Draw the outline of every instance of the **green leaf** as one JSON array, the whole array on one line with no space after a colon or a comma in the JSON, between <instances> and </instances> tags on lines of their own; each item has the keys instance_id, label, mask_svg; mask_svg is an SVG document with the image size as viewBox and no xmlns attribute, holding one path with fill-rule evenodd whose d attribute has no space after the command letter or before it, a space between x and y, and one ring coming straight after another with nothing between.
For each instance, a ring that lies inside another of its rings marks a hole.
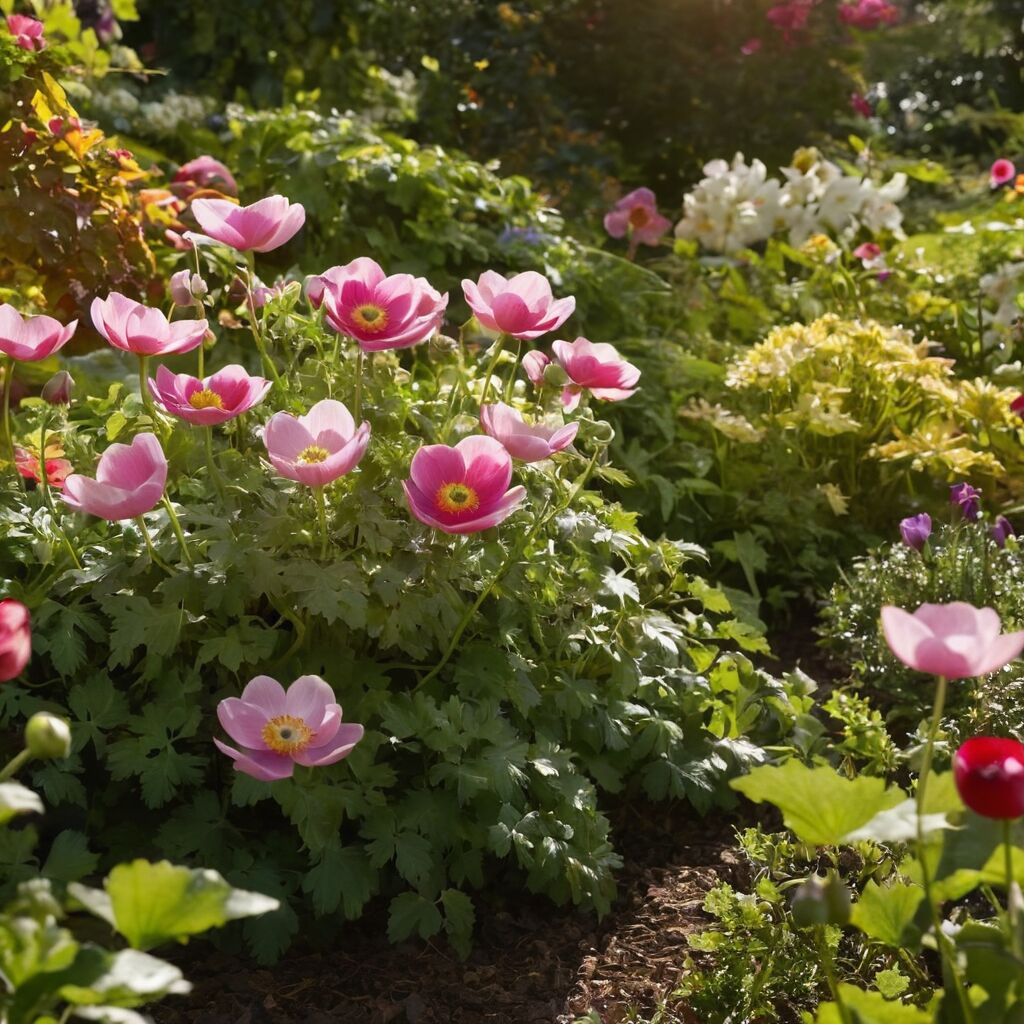
<instances>
[{"instance_id":1,"label":"green leaf","mask_svg":"<svg viewBox=\"0 0 1024 1024\"><path fill-rule=\"evenodd\" d=\"M30 789L16 782L9 781L0 783L0 824L5 823L16 815L27 813L42 813L44 809L42 801L38 795Z\"/></svg>"},{"instance_id":2,"label":"green leaf","mask_svg":"<svg viewBox=\"0 0 1024 1024\"><path fill-rule=\"evenodd\" d=\"M444 912L444 928L449 940L459 956L465 959L470 954L473 928L475 921L475 913L473 903L470 897L459 889L445 889L441 895L441 901Z\"/></svg>"},{"instance_id":3,"label":"green leaf","mask_svg":"<svg viewBox=\"0 0 1024 1024\"><path fill-rule=\"evenodd\" d=\"M278 909L278 901L262 894L233 889L216 871L175 866L166 861L151 863L141 859L114 868L104 883L104 891L90 889L77 883L69 885L69 892L90 911L106 920L137 949L148 949L167 941L178 940L218 927L233 919L266 913Z\"/></svg>"},{"instance_id":4,"label":"green leaf","mask_svg":"<svg viewBox=\"0 0 1024 1024\"><path fill-rule=\"evenodd\" d=\"M910 986L910 979L896 968L890 968L876 973L874 977L873 982L879 993L889 1001L897 998L908 990Z\"/></svg>"},{"instance_id":5,"label":"green leaf","mask_svg":"<svg viewBox=\"0 0 1024 1024\"><path fill-rule=\"evenodd\" d=\"M849 984L840 984L839 995L856 1024L933 1024L935 1018L931 1012L901 1003L887 1000L880 992L865 991ZM828 1002L818 1008L817 1024L847 1024L836 1003Z\"/></svg>"},{"instance_id":6,"label":"green leaf","mask_svg":"<svg viewBox=\"0 0 1024 1024\"><path fill-rule=\"evenodd\" d=\"M319 861L306 875L302 885L303 891L312 894L314 908L318 914L329 914L337 910L339 904L343 906L345 917L350 920L356 919L373 894L378 875L361 849L352 846L342 847L336 844L324 852Z\"/></svg>"},{"instance_id":7,"label":"green leaf","mask_svg":"<svg viewBox=\"0 0 1024 1024\"><path fill-rule=\"evenodd\" d=\"M94 871L99 861L99 856L89 850L87 837L78 831L64 830L55 839L41 871L44 877L64 882L76 881Z\"/></svg>"},{"instance_id":8,"label":"green leaf","mask_svg":"<svg viewBox=\"0 0 1024 1024\"><path fill-rule=\"evenodd\" d=\"M846 836L875 817L879 812L893 807L907 799L903 791L896 787L887 787L883 779L861 776L851 780L840 776L831 766L810 768L793 759L780 766L764 766L753 769L747 776L730 781L730 786L756 803L767 802L779 808L786 824L802 841L821 846L838 845L844 842Z\"/></svg>"},{"instance_id":9,"label":"green leaf","mask_svg":"<svg viewBox=\"0 0 1024 1024\"><path fill-rule=\"evenodd\" d=\"M391 901L389 911L388 934L389 941L394 943L402 941L416 932L425 940L438 933L442 927L442 916L435 903L417 892L410 891L398 895Z\"/></svg>"},{"instance_id":10,"label":"green leaf","mask_svg":"<svg viewBox=\"0 0 1024 1024\"><path fill-rule=\"evenodd\" d=\"M872 880L866 885L858 901L852 909L851 923L871 938L894 948L918 945L921 933L913 924L924 899L924 892L921 886L897 882L882 887Z\"/></svg>"},{"instance_id":11,"label":"green leaf","mask_svg":"<svg viewBox=\"0 0 1024 1024\"><path fill-rule=\"evenodd\" d=\"M184 978L179 968L153 956L133 949L108 954L104 972L86 985L72 983L61 986L60 995L69 1002L82 1005L108 1004L120 1007L135 1007L167 994L187 994L192 987Z\"/></svg>"}]
</instances>

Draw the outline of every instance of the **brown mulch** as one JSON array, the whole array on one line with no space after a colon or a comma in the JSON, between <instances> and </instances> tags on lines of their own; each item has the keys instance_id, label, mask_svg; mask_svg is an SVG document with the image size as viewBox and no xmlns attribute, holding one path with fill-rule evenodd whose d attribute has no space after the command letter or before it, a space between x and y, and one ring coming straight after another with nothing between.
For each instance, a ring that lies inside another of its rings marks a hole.
<instances>
[{"instance_id":1,"label":"brown mulch","mask_svg":"<svg viewBox=\"0 0 1024 1024\"><path fill-rule=\"evenodd\" d=\"M618 1024L632 1013L649 1014L676 988L686 951L686 936L707 923L700 906L706 893L720 877L732 878L736 865L732 846L733 826L719 815L700 821L686 806L630 805L616 810L616 838L626 864L619 875L620 897L604 921L527 894L478 894L475 946L468 960L461 963L444 942L389 945L383 932L384 915L367 914L347 931L339 947L325 952L293 952L272 968L261 968L244 959L197 948L176 958L195 987L190 997L170 999L150 1009L157 1024L569 1024L593 1010L602 1024Z\"/></svg>"}]
</instances>

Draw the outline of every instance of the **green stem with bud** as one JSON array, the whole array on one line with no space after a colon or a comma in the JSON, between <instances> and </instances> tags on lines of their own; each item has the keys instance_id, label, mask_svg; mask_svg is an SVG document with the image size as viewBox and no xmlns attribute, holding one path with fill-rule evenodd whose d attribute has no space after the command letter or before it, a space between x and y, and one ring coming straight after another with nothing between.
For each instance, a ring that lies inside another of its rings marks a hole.
<instances>
[{"instance_id":1,"label":"green stem with bud","mask_svg":"<svg viewBox=\"0 0 1024 1024\"><path fill-rule=\"evenodd\" d=\"M25 748L11 759L7 764L0 772L0 782L4 782L10 778L31 759L32 755L28 748Z\"/></svg>"}]
</instances>

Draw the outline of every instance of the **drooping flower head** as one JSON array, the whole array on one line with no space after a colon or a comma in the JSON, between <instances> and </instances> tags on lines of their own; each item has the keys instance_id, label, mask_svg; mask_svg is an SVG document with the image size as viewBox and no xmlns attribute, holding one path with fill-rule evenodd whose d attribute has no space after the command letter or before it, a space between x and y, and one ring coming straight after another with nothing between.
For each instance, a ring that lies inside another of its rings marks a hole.
<instances>
[{"instance_id":1,"label":"drooping flower head","mask_svg":"<svg viewBox=\"0 0 1024 1024\"><path fill-rule=\"evenodd\" d=\"M657 245L672 226L671 222L657 211L656 197L652 190L642 187L631 192L619 200L613 209L604 217L604 226L609 235L614 238L622 238L628 236L631 244Z\"/></svg>"},{"instance_id":2,"label":"drooping flower head","mask_svg":"<svg viewBox=\"0 0 1024 1024\"><path fill-rule=\"evenodd\" d=\"M402 483L413 515L427 525L451 534L475 533L497 525L510 515L525 497L525 487L519 486L509 489L512 470L511 456L502 444L491 437L475 435L462 439L456 446L430 445L420 448L411 460L410 479Z\"/></svg>"},{"instance_id":3,"label":"drooping flower head","mask_svg":"<svg viewBox=\"0 0 1024 1024\"><path fill-rule=\"evenodd\" d=\"M113 347L142 356L164 356L189 352L202 343L208 329L207 320L181 320L169 322L162 311L141 304L117 292L112 292L105 300L95 298L91 307L91 316L96 329Z\"/></svg>"},{"instance_id":4,"label":"drooping flower head","mask_svg":"<svg viewBox=\"0 0 1024 1024\"><path fill-rule=\"evenodd\" d=\"M976 737L966 741L957 751L953 759L953 771L958 792L965 805L979 815L996 820L1011 820L1024 816L1024 745L1014 739L991 737Z\"/></svg>"},{"instance_id":5,"label":"drooping flower head","mask_svg":"<svg viewBox=\"0 0 1024 1024\"><path fill-rule=\"evenodd\" d=\"M955 679L987 675L1003 667L1018 656L1024 647L1024 631L1002 634L998 613L990 608L978 608L966 602L955 602L948 604L923 604L913 614L893 606L885 606L880 613L885 640L894 656L910 668L937 676Z\"/></svg>"},{"instance_id":6,"label":"drooping flower head","mask_svg":"<svg viewBox=\"0 0 1024 1024\"><path fill-rule=\"evenodd\" d=\"M334 330L355 339L363 350L369 352L409 347L429 339L441 327L449 296L438 293L425 279L406 274L387 275L376 261L361 256L344 266L333 267L321 275L310 278L307 284L307 296L314 307L323 307L327 321Z\"/></svg>"},{"instance_id":7,"label":"drooping flower head","mask_svg":"<svg viewBox=\"0 0 1024 1024\"><path fill-rule=\"evenodd\" d=\"M605 343L593 343L582 336L571 342L557 340L552 345L556 360L570 379L570 383L563 389L561 398L563 406L570 411L576 408L579 403L582 392L587 391L597 399L620 402L634 394L641 373L637 367L623 359L612 345Z\"/></svg>"},{"instance_id":8,"label":"drooping flower head","mask_svg":"<svg viewBox=\"0 0 1024 1024\"><path fill-rule=\"evenodd\" d=\"M523 356L521 364L528 379L537 387L543 386L544 378L544 372L547 366L551 363L551 359L545 354L537 350L532 350Z\"/></svg>"},{"instance_id":9,"label":"drooping flower head","mask_svg":"<svg viewBox=\"0 0 1024 1024\"><path fill-rule=\"evenodd\" d=\"M476 283L464 279L462 283L464 297L479 322L488 330L499 331L521 340L532 340L561 326L575 310L575 298L571 296L555 300L548 279L535 271L524 271L507 279L498 273L489 270L484 272Z\"/></svg>"},{"instance_id":10,"label":"drooping flower head","mask_svg":"<svg viewBox=\"0 0 1024 1024\"><path fill-rule=\"evenodd\" d=\"M284 245L300 230L305 221L305 210L301 204L291 203L284 196L272 195L247 206L240 206L226 199L203 198L192 201L191 209L203 232L212 239L239 251L267 252Z\"/></svg>"},{"instance_id":11,"label":"drooping flower head","mask_svg":"<svg viewBox=\"0 0 1024 1024\"><path fill-rule=\"evenodd\" d=\"M348 755L364 735L363 725L342 722L342 711L329 684L316 675L300 676L286 689L269 676L257 676L246 685L240 698L227 698L219 703L217 711L220 724L241 749L227 745L218 739L213 740L220 751L233 760L235 769L262 781L271 781L291 777L295 764L311 767L322 767L336 763Z\"/></svg>"},{"instance_id":12,"label":"drooping flower head","mask_svg":"<svg viewBox=\"0 0 1024 1024\"><path fill-rule=\"evenodd\" d=\"M960 483L950 486L950 503L958 509L963 519L972 522L977 520L980 516L980 491L966 483Z\"/></svg>"},{"instance_id":13,"label":"drooping flower head","mask_svg":"<svg viewBox=\"0 0 1024 1024\"><path fill-rule=\"evenodd\" d=\"M27 15L11 14L6 17L7 28L13 37L17 46L28 51L38 51L44 49L47 44L43 34L44 30L43 22Z\"/></svg>"},{"instance_id":14,"label":"drooping flower head","mask_svg":"<svg viewBox=\"0 0 1024 1024\"><path fill-rule=\"evenodd\" d=\"M900 531L903 543L917 551L922 551L932 532L932 519L926 512L917 515L905 518L900 523Z\"/></svg>"},{"instance_id":15,"label":"drooping flower head","mask_svg":"<svg viewBox=\"0 0 1024 1024\"><path fill-rule=\"evenodd\" d=\"M162 365L157 369L156 378L148 381L149 389L158 405L168 413L195 425L210 426L226 422L248 411L263 400L271 387L271 382L261 377L249 375L245 368L232 363L202 380L188 374L175 374Z\"/></svg>"},{"instance_id":16,"label":"drooping flower head","mask_svg":"<svg viewBox=\"0 0 1024 1024\"><path fill-rule=\"evenodd\" d=\"M570 446L576 437L579 427L578 422L551 427L543 424L528 424L517 410L502 402L491 405L483 405L480 411L480 422L486 433L501 443L513 458L526 462L542 461Z\"/></svg>"},{"instance_id":17,"label":"drooping flower head","mask_svg":"<svg viewBox=\"0 0 1024 1024\"><path fill-rule=\"evenodd\" d=\"M26 606L19 601L9 598L0 601L0 682L6 682L20 675L31 658L31 638L30 615Z\"/></svg>"},{"instance_id":18,"label":"drooping flower head","mask_svg":"<svg viewBox=\"0 0 1024 1024\"><path fill-rule=\"evenodd\" d=\"M995 160L990 169L990 185L994 188L1007 184L1013 181L1016 173L1016 169L1013 162L1004 158Z\"/></svg>"},{"instance_id":19,"label":"drooping flower head","mask_svg":"<svg viewBox=\"0 0 1024 1024\"><path fill-rule=\"evenodd\" d=\"M0 352L18 361L28 362L46 359L65 345L76 332L77 319L65 325L46 315L23 316L9 304L0 304Z\"/></svg>"},{"instance_id":20,"label":"drooping flower head","mask_svg":"<svg viewBox=\"0 0 1024 1024\"><path fill-rule=\"evenodd\" d=\"M143 433L136 436L129 445L117 443L109 446L99 459L95 479L74 473L64 480L63 500L74 509L112 521L132 519L153 509L162 499L167 475L168 465L159 441L153 433Z\"/></svg>"},{"instance_id":21,"label":"drooping flower head","mask_svg":"<svg viewBox=\"0 0 1024 1024\"><path fill-rule=\"evenodd\" d=\"M1015 536L1015 532L1013 526L1005 516L998 515L990 528L990 534L995 543L1001 548L1005 546L1006 542L1011 536Z\"/></svg>"},{"instance_id":22,"label":"drooping flower head","mask_svg":"<svg viewBox=\"0 0 1024 1024\"><path fill-rule=\"evenodd\" d=\"M285 412L277 412L264 427L263 438L271 464L283 476L308 486L325 486L353 469L364 456L370 440L370 424L364 421L357 429L351 413L343 403L329 398L316 403L304 416L295 417Z\"/></svg>"}]
</instances>

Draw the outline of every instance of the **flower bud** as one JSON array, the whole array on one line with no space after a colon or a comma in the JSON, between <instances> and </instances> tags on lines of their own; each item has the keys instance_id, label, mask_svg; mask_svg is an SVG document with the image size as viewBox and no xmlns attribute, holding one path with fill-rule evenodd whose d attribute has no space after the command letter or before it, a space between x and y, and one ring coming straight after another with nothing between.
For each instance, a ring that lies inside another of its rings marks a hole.
<instances>
[{"instance_id":1,"label":"flower bud","mask_svg":"<svg viewBox=\"0 0 1024 1024\"><path fill-rule=\"evenodd\" d=\"M40 712L33 715L26 725L24 736L26 746L34 758L45 760L62 759L68 757L71 751L71 732L67 721L48 713Z\"/></svg>"},{"instance_id":2,"label":"flower bud","mask_svg":"<svg viewBox=\"0 0 1024 1024\"><path fill-rule=\"evenodd\" d=\"M457 350L459 344L457 340L449 336L437 332L429 341L429 353L432 357L437 358L445 356Z\"/></svg>"},{"instance_id":3,"label":"flower bud","mask_svg":"<svg viewBox=\"0 0 1024 1024\"><path fill-rule=\"evenodd\" d=\"M74 379L68 371L62 369L52 376L44 386L41 392L42 399L52 405L64 406L70 405L75 383Z\"/></svg>"},{"instance_id":4,"label":"flower bud","mask_svg":"<svg viewBox=\"0 0 1024 1024\"><path fill-rule=\"evenodd\" d=\"M208 291L207 285L199 274L183 269L172 275L169 284L169 291L174 304L183 307L193 305L195 300L200 299L206 295Z\"/></svg>"},{"instance_id":5,"label":"flower bud","mask_svg":"<svg viewBox=\"0 0 1024 1024\"><path fill-rule=\"evenodd\" d=\"M794 921L799 928L807 928L828 924L837 925L844 925L849 922L851 911L851 898L846 886L835 876L823 879L815 873L796 889L791 902L791 910Z\"/></svg>"},{"instance_id":6,"label":"flower bud","mask_svg":"<svg viewBox=\"0 0 1024 1024\"><path fill-rule=\"evenodd\" d=\"M932 521L930 516L926 513L902 519L899 525L900 533L904 544L913 549L919 551L923 550L932 532Z\"/></svg>"},{"instance_id":7,"label":"flower bud","mask_svg":"<svg viewBox=\"0 0 1024 1024\"><path fill-rule=\"evenodd\" d=\"M562 366L558 363L554 362L550 362L544 368L542 377L544 385L548 387L561 388L568 384L570 379Z\"/></svg>"}]
</instances>

